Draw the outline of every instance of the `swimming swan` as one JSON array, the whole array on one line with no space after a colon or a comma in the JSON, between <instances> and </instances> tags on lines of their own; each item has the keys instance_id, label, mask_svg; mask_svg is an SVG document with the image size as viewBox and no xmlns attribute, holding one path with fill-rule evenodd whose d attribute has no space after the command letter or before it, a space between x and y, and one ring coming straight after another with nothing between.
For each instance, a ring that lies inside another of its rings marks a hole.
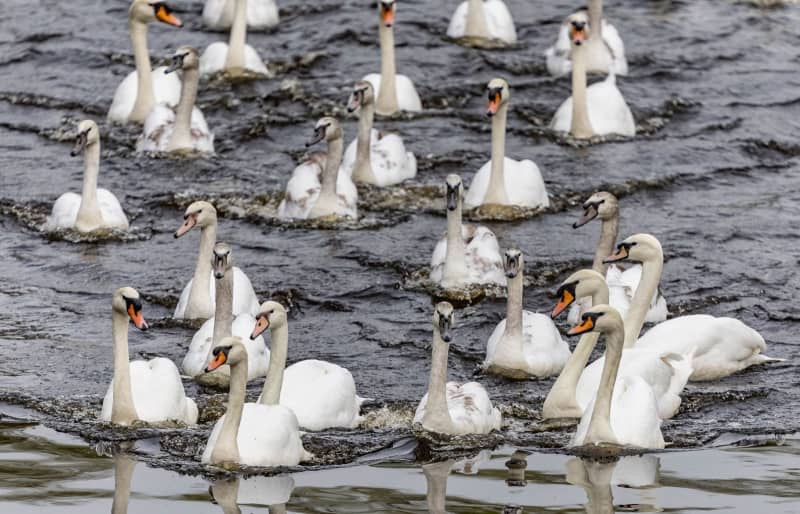
<instances>
[{"instance_id":1,"label":"swimming swan","mask_svg":"<svg viewBox=\"0 0 800 514\"><path fill-rule=\"evenodd\" d=\"M247 27L252 30L260 30L277 26L279 22L279 12L275 0L247 0L246 11L246 17ZM235 0L206 0L202 14L204 25L213 30L225 30L230 28L233 22L235 7Z\"/></svg>"},{"instance_id":2,"label":"swimming swan","mask_svg":"<svg viewBox=\"0 0 800 514\"><path fill-rule=\"evenodd\" d=\"M477 43L477 46L498 41L508 45L517 43L517 36L512 16L504 2L500 0L464 0L458 7L452 17L447 30L447 36L454 39L466 38Z\"/></svg>"},{"instance_id":3,"label":"swimming swan","mask_svg":"<svg viewBox=\"0 0 800 514\"><path fill-rule=\"evenodd\" d=\"M209 45L201 55L199 68L201 76L206 77L212 74L224 71L229 76L236 77L245 75L249 72L269 76L269 72L255 49L251 46L246 44L247 22L247 0L233 0L235 4L233 18L228 43L220 42L215 42Z\"/></svg>"}]
</instances>

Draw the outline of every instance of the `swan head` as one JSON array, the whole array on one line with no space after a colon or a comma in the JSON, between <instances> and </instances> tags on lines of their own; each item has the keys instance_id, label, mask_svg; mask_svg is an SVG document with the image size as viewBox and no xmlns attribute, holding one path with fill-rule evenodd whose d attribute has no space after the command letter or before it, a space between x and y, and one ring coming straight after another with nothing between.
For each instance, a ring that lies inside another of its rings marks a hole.
<instances>
[{"instance_id":1,"label":"swan head","mask_svg":"<svg viewBox=\"0 0 800 514\"><path fill-rule=\"evenodd\" d=\"M133 0L129 9L129 20L145 24L158 21L177 27L183 27L182 21L174 15L171 7L164 2L145 0Z\"/></svg>"},{"instance_id":2,"label":"swan head","mask_svg":"<svg viewBox=\"0 0 800 514\"><path fill-rule=\"evenodd\" d=\"M568 26L568 32L571 43L576 46L581 46L589 38L590 30L588 15L588 10L578 10L569 16L566 21Z\"/></svg>"},{"instance_id":3,"label":"swan head","mask_svg":"<svg viewBox=\"0 0 800 514\"><path fill-rule=\"evenodd\" d=\"M88 146L99 143L100 140L99 129L96 123L91 120L84 120L78 123L76 140L73 148L70 153L73 157L80 153Z\"/></svg>"},{"instance_id":4,"label":"swan head","mask_svg":"<svg viewBox=\"0 0 800 514\"><path fill-rule=\"evenodd\" d=\"M451 329L452 329L454 322L454 310L452 305L448 302L439 302L436 306L433 318L434 331L437 332L445 343L450 343L452 339Z\"/></svg>"},{"instance_id":5,"label":"swan head","mask_svg":"<svg viewBox=\"0 0 800 514\"><path fill-rule=\"evenodd\" d=\"M232 366L247 360L247 352L239 337L233 336L229 336L222 339L219 344L215 346L212 350L210 361L205 369L206 374L213 371L225 364Z\"/></svg>"},{"instance_id":6,"label":"swan head","mask_svg":"<svg viewBox=\"0 0 800 514\"><path fill-rule=\"evenodd\" d=\"M256 317L256 324L250 337L252 341L269 328L275 328L283 326L287 323L287 314L285 309L280 303L273 301L265 301L260 308L259 313Z\"/></svg>"},{"instance_id":7,"label":"swan head","mask_svg":"<svg viewBox=\"0 0 800 514\"><path fill-rule=\"evenodd\" d=\"M342 131L341 127L336 119L332 117L324 117L319 120L315 126L313 138L305 144L307 148L324 140L327 142L342 138Z\"/></svg>"},{"instance_id":8,"label":"swan head","mask_svg":"<svg viewBox=\"0 0 800 514\"><path fill-rule=\"evenodd\" d=\"M225 273L231 269L233 264L231 254L231 247L226 243L218 242L214 247L212 255L212 268L216 279L220 279L224 277Z\"/></svg>"},{"instance_id":9,"label":"swan head","mask_svg":"<svg viewBox=\"0 0 800 514\"><path fill-rule=\"evenodd\" d=\"M128 316L131 320L136 328L143 331L147 330L149 326L145 320L142 313L142 302L139 294L137 290L131 287L123 287L116 290L113 296L112 303L112 307L113 311Z\"/></svg>"},{"instance_id":10,"label":"swan head","mask_svg":"<svg viewBox=\"0 0 800 514\"><path fill-rule=\"evenodd\" d=\"M381 24L387 27L392 27L395 21L396 1L394 0L378 0L378 6Z\"/></svg>"},{"instance_id":11,"label":"swan head","mask_svg":"<svg viewBox=\"0 0 800 514\"><path fill-rule=\"evenodd\" d=\"M637 234L627 238L622 242L617 245L617 252L603 260L605 264L629 260L630 261L643 263L648 262L663 261L663 253L661 245L657 238L649 234Z\"/></svg>"},{"instance_id":12,"label":"swan head","mask_svg":"<svg viewBox=\"0 0 800 514\"><path fill-rule=\"evenodd\" d=\"M507 279L513 279L520 273L523 271L524 264L523 253L518 248L512 248L505 251L504 268Z\"/></svg>"},{"instance_id":13,"label":"swan head","mask_svg":"<svg viewBox=\"0 0 800 514\"><path fill-rule=\"evenodd\" d=\"M567 309L575 301L580 298L594 295L599 289L608 287L604 277L599 273L590 269L584 269L576 272L569 276L562 284L557 291L558 302L551 313L551 317L554 319Z\"/></svg>"},{"instance_id":14,"label":"swan head","mask_svg":"<svg viewBox=\"0 0 800 514\"><path fill-rule=\"evenodd\" d=\"M348 101L347 109L350 113L354 112L363 106L371 104L374 102L374 89L370 82L361 80L355 83Z\"/></svg>"},{"instance_id":15,"label":"swan head","mask_svg":"<svg viewBox=\"0 0 800 514\"><path fill-rule=\"evenodd\" d=\"M448 211L455 211L459 206L463 192L463 184L459 175L455 174L450 174L445 178L446 190L446 203Z\"/></svg>"},{"instance_id":16,"label":"swan head","mask_svg":"<svg viewBox=\"0 0 800 514\"><path fill-rule=\"evenodd\" d=\"M171 73L180 70L190 70L199 68L199 52L195 48L188 46L183 46L178 49L172 57L172 61L169 67L165 71L164 73Z\"/></svg>"},{"instance_id":17,"label":"swan head","mask_svg":"<svg viewBox=\"0 0 800 514\"><path fill-rule=\"evenodd\" d=\"M607 334L614 331L622 332L624 328L622 317L616 309L608 305L601 305L593 307L581 315L581 322L566 333L571 336L578 335L593 331Z\"/></svg>"},{"instance_id":18,"label":"swan head","mask_svg":"<svg viewBox=\"0 0 800 514\"><path fill-rule=\"evenodd\" d=\"M490 117L497 113L501 106L507 103L510 97L510 92L508 84L505 80L498 78L494 78L487 86L487 92L488 100L487 115Z\"/></svg>"},{"instance_id":19,"label":"swan head","mask_svg":"<svg viewBox=\"0 0 800 514\"><path fill-rule=\"evenodd\" d=\"M178 238L190 231L193 227L197 226L202 229L217 223L217 212L213 205L205 201L197 201L188 206L183 217L184 222L175 233L173 237Z\"/></svg>"},{"instance_id":20,"label":"swan head","mask_svg":"<svg viewBox=\"0 0 800 514\"><path fill-rule=\"evenodd\" d=\"M617 198L611 193L603 191L595 193L586 200L582 205L584 212L580 219L573 224L573 228L578 228L588 223L597 217L604 221L618 216L619 212L619 207Z\"/></svg>"}]
</instances>

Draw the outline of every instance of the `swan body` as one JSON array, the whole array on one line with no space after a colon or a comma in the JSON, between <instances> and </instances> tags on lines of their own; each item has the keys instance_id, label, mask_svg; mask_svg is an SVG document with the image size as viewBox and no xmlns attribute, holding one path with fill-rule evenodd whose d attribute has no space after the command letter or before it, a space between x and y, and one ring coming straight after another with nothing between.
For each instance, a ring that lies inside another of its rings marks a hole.
<instances>
[{"instance_id":1,"label":"swan body","mask_svg":"<svg viewBox=\"0 0 800 514\"><path fill-rule=\"evenodd\" d=\"M494 41L498 40L510 45L518 42L513 18L505 3L501 0L466 0L459 5L453 15L447 30L447 36L456 39L467 37L472 37ZM480 17L483 19L471 19L471 17ZM472 13L470 9L474 9L478 12Z\"/></svg>"},{"instance_id":2,"label":"swan body","mask_svg":"<svg viewBox=\"0 0 800 514\"><path fill-rule=\"evenodd\" d=\"M257 297L250 280L244 272L238 267L234 267L234 286L233 311L236 316L243 314L249 314L252 318L258 311L258 302ZM186 285L182 291L177 305L173 315L174 319L193 319L187 317L186 312L189 304L194 283L194 277ZM209 271L209 281L208 296L212 310L216 302L216 287L213 278L213 273Z\"/></svg>"},{"instance_id":3,"label":"swan body","mask_svg":"<svg viewBox=\"0 0 800 514\"><path fill-rule=\"evenodd\" d=\"M591 73L613 73L617 75L628 75L628 66L624 44L617 29L603 17L601 38L591 38L587 42L591 47L587 56L587 71ZM570 73L572 69L571 52L571 44L569 34L570 16L560 26L555 44L547 49L545 53L548 72L554 76L561 76ZM583 17L590 25L594 25L589 19L588 12L579 10L573 16Z\"/></svg>"},{"instance_id":4,"label":"swan body","mask_svg":"<svg viewBox=\"0 0 800 514\"><path fill-rule=\"evenodd\" d=\"M138 92L138 84L137 71L129 73L116 89L107 117L109 121L122 124L128 122L134 107ZM154 97L154 105L177 106L180 100L181 80L174 74L167 74L167 66L159 66L152 71L152 78Z\"/></svg>"},{"instance_id":5,"label":"swan body","mask_svg":"<svg viewBox=\"0 0 800 514\"><path fill-rule=\"evenodd\" d=\"M215 42L209 45L200 57L199 68L200 75L205 77L220 72L225 72L230 75L235 76L243 75L247 72L263 75L269 75L267 68L255 49L246 43L248 0L231 0L234 4L231 28L228 43L220 42Z\"/></svg>"},{"instance_id":6,"label":"swan body","mask_svg":"<svg viewBox=\"0 0 800 514\"><path fill-rule=\"evenodd\" d=\"M254 30L265 29L277 26L279 22L279 12L275 0L247 0L246 11L246 19L247 27ZM230 28L234 19L235 0L206 0L202 14L204 25L213 30L225 30Z\"/></svg>"},{"instance_id":7,"label":"swan body","mask_svg":"<svg viewBox=\"0 0 800 514\"><path fill-rule=\"evenodd\" d=\"M394 86L397 97L398 110L412 112L422 112L422 107L421 99L411 79L405 75L400 74L396 74L394 78ZM375 92L376 97L379 97L382 83L384 82L381 74L375 73L365 75L362 80L369 82L372 86ZM378 114L383 114L379 110Z\"/></svg>"}]
</instances>

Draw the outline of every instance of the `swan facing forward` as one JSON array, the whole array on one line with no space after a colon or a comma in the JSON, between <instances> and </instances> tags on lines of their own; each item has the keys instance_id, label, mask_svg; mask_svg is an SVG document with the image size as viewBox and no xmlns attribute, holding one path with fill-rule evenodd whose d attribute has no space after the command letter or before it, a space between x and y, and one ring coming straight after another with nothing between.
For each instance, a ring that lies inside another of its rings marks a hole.
<instances>
[{"instance_id":1,"label":"swan facing forward","mask_svg":"<svg viewBox=\"0 0 800 514\"><path fill-rule=\"evenodd\" d=\"M139 293L131 287L122 287L114 293L112 301L112 326L114 342L114 375L103 400L100 419L119 425L129 425L138 420L151 423L174 420L189 424L196 424L198 417L198 409L194 401L186 397L177 367L171 360L163 358L155 358L148 361L138 361L130 362L128 344L128 325L129 319L139 330L147 330L148 326L142 314L142 303Z\"/></svg>"},{"instance_id":2,"label":"swan facing forward","mask_svg":"<svg viewBox=\"0 0 800 514\"><path fill-rule=\"evenodd\" d=\"M463 384L455 382L447 382L447 360L454 318L452 305L447 302L440 302L436 306L433 318L433 353L428 390L421 400L416 410L413 422L422 424L424 429L435 433L451 435L484 434L500 429L502 418L498 409L494 407L484 387L475 381Z\"/></svg>"},{"instance_id":3,"label":"swan facing forward","mask_svg":"<svg viewBox=\"0 0 800 514\"><path fill-rule=\"evenodd\" d=\"M246 21L247 27L253 30L267 29L279 25L279 12L275 0L247 0L246 11ZM204 25L213 30L224 30L230 28L234 19L235 7L235 0L206 0L202 14Z\"/></svg>"},{"instance_id":4,"label":"swan facing forward","mask_svg":"<svg viewBox=\"0 0 800 514\"><path fill-rule=\"evenodd\" d=\"M508 45L517 43L517 36L512 15L502 0L465 0L458 7L452 17L447 30L447 36L454 39L464 38L476 46L490 46L498 42Z\"/></svg>"},{"instance_id":5,"label":"swan facing forward","mask_svg":"<svg viewBox=\"0 0 800 514\"><path fill-rule=\"evenodd\" d=\"M117 198L108 190L97 187L100 157L100 141L99 128L93 120L82 120L77 127L78 134L71 155L75 156L82 152L84 153L84 171L82 191L80 195L70 192L62 194L53 205L52 211L44 226L45 230L66 229L74 229L83 233L106 228L127 230L130 224Z\"/></svg>"},{"instance_id":6,"label":"swan facing forward","mask_svg":"<svg viewBox=\"0 0 800 514\"><path fill-rule=\"evenodd\" d=\"M175 109L163 104L157 105L150 113L144 123L143 132L137 140L137 152L180 152L195 151L205 153L214 153L214 136L210 131L201 110L195 106L199 79L198 67L199 59L197 50L191 47L185 46L178 49L172 58L172 65L163 73L171 73L181 69L182 80L180 101Z\"/></svg>"},{"instance_id":7,"label":"swan facing forward","mask_svg":"<svg viewBox=\"0 0 800 514\"><path fill-rule=\"evenodd\" d=\"M247 22L247 0L233 0L235 4L233 18L228 43L220 42L214 42L207 47L200 58L200 75L205 77L220 72L225 72L228 76L235 77L245 76L249 73L253 73L267 76L269 72L255 49L251 46L246 44Z\"/></svg>"},{"instance_id":8,"label":"swan facing forward","mask_svg":"<svg viewBox=\"0 0 800 514\"><path fill-rule=\"evenodd\" d=\"M439 241L434 249L431 261L430 279L448 289L463 287L478 284L489 284L506 285L506 279L503 269L503 260L501 256L497 239L490 229L483 226L462 225L462 204L463 186L459 175L451 174L446 177L447 232Z\"/></svg>"}]
</instances>

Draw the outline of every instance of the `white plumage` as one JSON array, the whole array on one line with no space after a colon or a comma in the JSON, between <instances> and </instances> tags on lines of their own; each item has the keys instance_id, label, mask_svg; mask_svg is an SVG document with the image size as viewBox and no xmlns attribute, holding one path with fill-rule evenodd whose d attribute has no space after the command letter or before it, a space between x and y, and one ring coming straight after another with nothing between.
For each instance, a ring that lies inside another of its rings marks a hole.
<instances>
[{"instance_id":1,"label":"white plumage","mask_svg":"<svg viewBox=\"0 0 800 514\"><path fill-rule=\"evenodd\" d=\"M604 80L591 85L586 89L588 118L594 134L599 136L613 134L617 134L625 136L634 136L636 130L633 116L616 84L615 74L611 73ZM559 132L569 132L571 128L573 105L573 97L571 96L562 103L556 112L550 124L550 128Z\"/></svg>"},{"instance_id":2,"label":"white plumage","mask_svg":"<svg viewBox=\"0 0 800 514\"><path fill-rule=\"evenodd\" d=\"M279 22L279 12L275 0L247 0L246 17L248 28L257 30L275 27ZM213 30L225 30L230 28L233 20L235 0L206 0L202 14L204 25Z\"/></svg>"},{"instance_id":3,"label":"white plumage","mask_svg":"<svg viewBox=\"0 0 800 514\"><path fill-rule=\"evenodd\" d=\"M235 337L239 337L248 354L248 380L266 376L269 358L269 351L266 347L263 337L259 335L254 341L249 338L256 321L251 313L242 313L234 317L231 333ZM208 362L213 342L213 332L215 318L210 318L203 323L193 337L186 355L182 362L181 368L186 375L193 377L203 374Z\"/></svg>"},{"instance_id":4,"label":"white plumage","mask_svg":"<svg viewBox=\"0 0 800 514\"><path fill-rule=\"evenodd\" d=\"M475 381L462 384L451 381L446 384L446 396L447 406L452 422L452 430L451 435L476 434L486 434L494 430L500 430L502 417L498 409L493 406L487 392L483 386ZM415 412L413 423L421 423L424 416L428 398L427 392L421 400Z\"/></svg>"},{"instance_id":5,"label":"white plumage","mask_svg":"<svg viewBox=\"0 0 800 514\"><path fill-rule=\"evenodd\" d=\"M562 370L570 355L569 346L562 338L557 328L550 317L542 314L523 310L522 343L522 356L524 361L516 363L515 369L523 370L526 374L541 378L548 377L558 373ZM503 319L496 326L488 341L484 366L490 365L494 361L498 348L502 342L506 326L507 320Z\"/></svg>"},{"instance_id":6,"label":"white plumage","mask_svg":"<svg viewBox=\"0 0 800 514\"><path fill-rule=\"evenodd\" d=\"M479 284L491 284L506 285L506 280L499 245L496 237L493 232L484 226L468 225L461 225L461 232L465 247L465 254L466 276L462 285ZM431 266L430 279L437 283L441 283L443 278L447 251L447 238L445 234L436 245L431 260Z\"/></svg>"},{"instance_id":7,"label":"white plumage","mask_svg":"<svg viewBox=\"0 0 800 514\"><path fill-rule=\"evenodd\" d=\"M137 140L136 152L161 152L168 151L171 137L175 127L175 111L165 105L160 104L153 109L146 119L143 128L143 132ZM210 131L200 108L194 107L192 111L190 128L192 150L204 153L214 153L214 136Z\"/></svg>"},{"instance_id":8,"label":"white plumage","mask_svg":"<svg viewBox=\"0 0 800 514\"><path fill-rule=\"evenodd\" d=\"M617 30L614 26L603 19L602 24L602 39L604 44L601 51L591 52L587 55L587 70L592 71L598 71L604 73L610 72L617 75L628 75L628 65L626 57L624 44ZM568 22L564 21L560 26L555 44L547 49L545 53L548 72L554 76L561 76L570 73L572 69L572 62L570 57L571 47L568 31Z\"/></svg>"},{"instance_id":9,"label":"white plumage","mask_svg":"<svg viewBox=\"0 0 800 514\"><path fill-rule=\"evenodd\" d=\"M382 187L399 183L416 176L417 170L417 160L412 152L407 152L402 138L398 134L392 133L384 134L373 128L370 132L370 160L373 174L375 178L375 185ZM352 176L357 157L357 140L354 139L348 146L343 157L341 170L348 176Z\"/></svg>"},{"instance_id":10,"label":"white plumage","mask_svg":"<svg viewBox=\"0 0 800 514\"><path fill-rule=\"evenodd\" d=\"M72 192L68 192L61 195L54 204L50 216L46 219L45 230L64 229L71 229L76 228L76 222L81 203L81 195ZM97 201L102 217L102 225L94 228L116 228L124 230L129 229L129 222L118 200L113 193L103 188L97 188Z\"/></svg>"},{"instance_id":11,"label":"white plumage","mask_svg":"<svg viewBox=\"0 0 800 514\"><path fill-rule=\"evenodd\" d=\"M233 315L238 316L241 314L246 313L253 317L258 314L259 308L258 300L250 280L244 272L238 267L234 267L233 296ZM173 317L177 319L183 319L188 302L193 282L192 278L188 283L184 288L182 292L174 313ZM216 282L212 271L210 274L210 280L209 293L211 300L212 311L216 301Z\"/></svg>"},{"instance_id":12,"label":"white plumage","mask_svg":"<svg viewBox=\"0 0 800 514\"><path fill-rule=\"evenodd\" d=\"M228 53L229 47L228 43L222 42L214 42L207 47L200 57L200 75L205 77L224 70ZM251 45L244 44L244 69L248 71L264 75L270 75L268 70L256 51Z\"/></svg>"},{"instance_id":13,"label":"white plumage","mask_svg":"<svg viewBox=\"0 0 800 514\"><path fill-rule=\"evenodd\" d=\"M500 40L507 44L514 44L517 40L517 36L513 19L511 14L504 2L501 0L487 0L483 2L483 6L487 28L491 39ZM464 37L466 31L469 6L469 1L463 1L454 12L447 30L447 36L456 39Z\"/></svg>"},{"instance_id":14,"label":"white plumage","mask_svg":"<svg viewBox=\"0 0 800 514\"><path fill-rule=\"evenodd\" d=\"M395 79L398 108L403 111L416 112L422 111L422 107L421 100L410 78L401 74L397 74ZM373 73L365 76L363 79L369 82L373 86L375 98L379 98L380 92L381 73Z\"/></svg>"},{"instance_id":15,"label":"white plumage","mask_svg":"<svg viewBox=\"0 0 800 514\"><path fill-rule=\"evenodd\" d=\"M503 161L504 165L504 181L506 194L510 205L514 205L531 208L544 207L549 206L549 200L544 182L538 166L530 160L517 161L506 156ZM465 207L470 208L483 204L489 187L492 161L490 160L482 166L473 178L464 200Z\"/></svg>"},{"instance_id":16,"label":"white plumage","mask_svg":"<svg viewBox=\"0 0 800 514\"><path fill-rule=\"evenodd\" d=\"M321 176L325 166L326 158L324 154L317 153L294 169L292 176L287 184L285 196L279 206L278 216L283 219L307 219L319 196L321 189ZM336 187L337 200L335 214L339 216L357 218L357 189L350 176L340 169L337 176Z\"/></svg>"},{"instance_id":17,"label":"white plumage","mask_svg":"<svg viewBox=\"0 0 800 514\"><path fill-rule=\"evenodd\" d=\"M117 123L126 123L133 110L138 90L138 82L137 71L129 73L116 89L107 117L109 121ZM163 104L173 107L177 105L180 99L181 81L176 75L165 73L166 67L162 66L155 68L152 72L153 90L156 105Z\"/></svg>"}]
</instances>

